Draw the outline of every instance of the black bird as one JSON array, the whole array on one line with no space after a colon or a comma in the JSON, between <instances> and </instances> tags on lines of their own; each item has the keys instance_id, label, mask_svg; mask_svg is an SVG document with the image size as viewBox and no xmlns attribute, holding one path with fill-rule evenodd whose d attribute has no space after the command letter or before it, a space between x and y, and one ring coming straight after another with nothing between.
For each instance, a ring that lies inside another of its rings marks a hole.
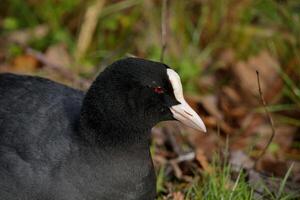
<instances>
[{"instance_id":1,"label":"black bird","mask_svg":"<svg viewBox=\"0 0 300 200\"><path fill-rule=\"evenodd\" d=\"M150 131L153 126L161 121L177 119L185 124L205 132L205 127L201 119L184 100L179 75L165 64L136 58L125 58L110 65L98 76L86 93L43 78L29 76L8 74L0 74L0 200L154 200L156 191L155 186L155 174L149 150Z\"/></svg>"}]
</instances>

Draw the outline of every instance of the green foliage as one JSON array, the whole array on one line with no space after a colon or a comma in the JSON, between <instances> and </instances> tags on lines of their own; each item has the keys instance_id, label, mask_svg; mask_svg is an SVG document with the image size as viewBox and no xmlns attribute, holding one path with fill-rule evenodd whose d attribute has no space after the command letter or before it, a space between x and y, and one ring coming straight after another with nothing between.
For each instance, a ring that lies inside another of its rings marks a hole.
<instances>
[{"instance_id":1,"label":"green foliage","mask_svg":"<svg viewBox=\"0 0 300 200\"><path fill-rule=\"evenodd\" d=\"M157 175L156 186L157 193L165 192L164 184L165 178L165 174L164 176L165 169L163 165L159 170Z\"/></svg>"},{"instance_id":2,"label":"green foliage","mask_svg":"<svg viewBox=\"0 0 300 200\"><path fill-rule=\"evenodd\" d=\"M54 1L50 0L34 1L14 0L10 0L8 4L9 16L4 19L3 26L4 30L8 31L12 31L17 29L30 28L34 28L38 25L43 24L47 24L49 26L50 30L47 36L41 39L34 39L30 41L30 46L42 50L53 44L61 42L66 43L68 47L73 48L75 44L75 39L70 32L65 26L64 18L70 13L75 11L76 7L81 2L78 0L62 0Z\"/></svg>"},{"instance_id":3,"label":"green foliage","mask_svg":"<svg viewBox=\"0 0 300 200\"><path fill-rule=\"evenodd\" d=\"M12 17L8 17L4 19L3 22L3 28L8 31L10 31L15 30L19 28L19 23L17 19Z\"/></svg>"},{"instance_id":4,"label":"green foliage","mask_svg":"<svg viewBox=\"0 0 300 200\"><path fill-rule=\"evenodd\" d=\"M278 192L273 192L262 182L258 182L254 185L250 186L245 173L243 170L233 173L232 168L230 164L221 164L219 158L216 158L213 164L213 171L209 173L203 172L200 180L196 179L191 185L183 190L180 191L184 193L185 200L214 200L218 199L227 200L253 200L258 199L283 200L293 200L298 198L300 194L293 193L288 194L284 193L284 189L288 178L290 176L293 165L291 165L285 176L282 180L279 187ZM164 167L161 167L158 174L157 185L159 192L158 200L164 199L162 194L165 190L164 186L166 179L164 176ZM259 193L255 195L255 188L263 189ZM235 178L233 180L233 174L235 174ZM172 186L175 188L177 186Z\"/></svg>"},{"instance_id":5,"label":"green foliage","mask_svg":"<svg viewBox=\"0 0 300 200\"><path fill-rule=\"evenodd\" d=\"M59 29L59 27L63 27L63 16L75 8L78 4L80 0L60 0L56 1L48 0L34 1L14 0L10 0L8 6L9 11L10 15L17 19L18 19L21 27L32 27L37 25L41 23L46 23L50 25L53 29Z\"/></svg>"},{"instance_id":6,"label":"green foliage","mask_svg":"<svg viewBox=\"0 0 300 200\"><path fill-rule=\"evenodd\" d=\"M230 173L231 171L230 166L225 166L224 168L218 169L216 168L218 171L209 174L205 174L203 179L201 183L193 186L192 190L186 198L187 199L191 199L200 200L204 199L209 200L221 199L228 200L249 200L253 199L253 189L251 189L248 183L246 183L245 175L244 175L241 170L235 182L232 182Z\"/></svg>"},{"instance_id":7,"label":"green foliage","mask_svg":"<svg viewBox=\"0 0 300 200\"><path fill-rule=\"evenodd\" d=\"M196 83L197 79L207 65L207 61L214 60L210 65L214 66L215 57L225 48L234 49L239 59L246 59L264 49L268 50L278 57L283 68L293 59L297 59L299 64L300 23L299 1L271 1L267 0L247 1L220 0L203 2L191 1L174 1L170 2L168 46L165 61L180 72L186 89L190 92L197 92ZM157 60L159 59L161 50L160 43L160 19L160 4L141 0L124 0L113 3L107 2L101 14L93 41L83 63L97 64L99 60L106 59L112 60L130 53ZM93 1L67 0L44 0L40 1L32 0L11 0L0 6L4 10L8 11L1 26L8 31L37 26L41 24L47 24L50 28L48 35L41 39L33 39L29 45L40 50L44 50L52 44L63 42L67 45L72 53L76 46L76 38L87 7ZM300 66L294 69L300 74Z\"/></svg>"},{"instance_id":8,"label":"green foliage","mask_svg":"<svg viewBox=\"0 0 300 200\"><path fill-rule=\"evenodd\" d=\"M14 57L19 55L23 53L23 52L20 46L15 44L10 44L12 45L9 45L8 49L8 53L9 57Z\"/></svg>"}]
</instances>

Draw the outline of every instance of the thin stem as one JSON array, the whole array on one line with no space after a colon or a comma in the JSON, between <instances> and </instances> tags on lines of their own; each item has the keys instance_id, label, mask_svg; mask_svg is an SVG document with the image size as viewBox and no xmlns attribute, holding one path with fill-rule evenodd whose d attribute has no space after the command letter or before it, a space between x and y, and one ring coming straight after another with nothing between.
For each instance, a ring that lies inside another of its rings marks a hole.
<instances>
[{"instance_id":1,"label":"thin stem","mask_svg":"<svg viewBox=\"0 0 300 200\"><path fill-rule=\"evenodd\" d=\"M160 61L163 62L164 60L164 54L167 47L167 24L168 12L167 8L168 4L168 0L163 0L162 10L161 17L161 43L162 41Z\"/></svg>"},{"instance_id":2,"label":"thin stem","mask_svg":"<svg viewBox=\"0 0 300 200\"><path fill-rule=\"evenodd\" d=\"M261 101L262 104L265 112L267 116L268 120L269 123L272 131L271 137L270 137L268 142L265 147L262 151L260 155L257 158L255 162L255 167L257 163L260 159L261 159L266 152L271 143L272 142L276 132L274 127L274 123L272 118L269 112L268 113L267 105L263 96L263 94L261 88L260 79L258 70L256 70L257 79L259 92L260 97Z\"/></svg>"}]
</instances>

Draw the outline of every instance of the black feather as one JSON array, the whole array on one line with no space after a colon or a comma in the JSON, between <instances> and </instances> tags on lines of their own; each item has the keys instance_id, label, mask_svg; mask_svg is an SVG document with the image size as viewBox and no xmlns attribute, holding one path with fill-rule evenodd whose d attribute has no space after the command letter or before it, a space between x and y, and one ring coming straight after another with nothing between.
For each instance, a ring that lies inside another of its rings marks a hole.
<instances>
[{"instance_id":1,"label":"black feather","mask_svg":"<svg viewBox=\"0 0 300 200\"><path fill-rule=\"evenodd\" d=\"M127 58L114 63L98 76L86 94L82 92L43 78L9 74L0 74L0 199L11 200L93 200L97 199L110 200L153 200L155 196L155 175L149 150L150 128L159 122L173 119L168 107L177 103L174 97L166 72L167 66L161 63L134 58ZM157 94L151 90L157 85L166 89L166 94Z\"/></svg>"}]
</instances>

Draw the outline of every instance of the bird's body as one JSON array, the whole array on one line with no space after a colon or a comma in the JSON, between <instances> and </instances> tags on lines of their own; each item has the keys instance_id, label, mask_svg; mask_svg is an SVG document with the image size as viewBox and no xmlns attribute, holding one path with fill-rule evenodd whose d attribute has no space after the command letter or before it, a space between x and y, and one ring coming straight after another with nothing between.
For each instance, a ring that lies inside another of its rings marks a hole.
<instances>
[{"instance_id":1,"label":"bird's body","mask_svg":"<svg viewBox=\"0 0 300 200\"><path fill-rule=\"evenodd\" d=\"M0 150L0 199L13 200L17 199L28 200L42 199L65 200L71 200L118 199L154 199L155 192L150 186L154 184L155 179L148 148L140 149L138 144L130 147L122 146L115 147L111 146L101 148L84 141L79 133L79 123L81 106L85 93L45 79L27 76L20 76L9 74L1 74L0 79ZM134 159L135 155L139 157L145 160Z\"/></svg>"},{"instance_id":2,"label":"bird's body","mask_svg":"<svg viewBox=\"0 0 300 200\"><path fill-rule=\"evenodd\" d=\"M155 186L155 174L149 150L151 127L160 121L172 119L172 114L165 105L158 105L163 101L170 106L177 104L173 97L151 92L153 87L146 84L150 83L171 86L163 73L167 69L162 64L138 59L125 59L115 63L98 76L86 94L82 92L46 79L34 77L9 74L0 74L0 199L11 200L154 200L156 191ZM155 81L142 76L148 73L152 74Z\"/></svg>"}]
</instances>

